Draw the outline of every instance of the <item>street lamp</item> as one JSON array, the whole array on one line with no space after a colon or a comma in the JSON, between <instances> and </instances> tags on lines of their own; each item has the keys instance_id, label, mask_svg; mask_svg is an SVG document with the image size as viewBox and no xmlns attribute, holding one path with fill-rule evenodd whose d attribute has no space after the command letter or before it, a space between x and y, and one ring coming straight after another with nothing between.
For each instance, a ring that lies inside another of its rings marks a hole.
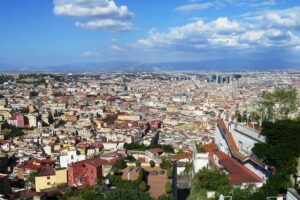
<instances>
[{"instance_id":1,"label":"street lamp","mask_svg":"<svg viewBox=\"0 0 300 200\"><path fill-rule=\"evenodd\" d=\"M219 197L219 200L225 200L225 198L231 200L234 198L231 196L224 196L222 193Z\"/></svg>"}]
</instances>

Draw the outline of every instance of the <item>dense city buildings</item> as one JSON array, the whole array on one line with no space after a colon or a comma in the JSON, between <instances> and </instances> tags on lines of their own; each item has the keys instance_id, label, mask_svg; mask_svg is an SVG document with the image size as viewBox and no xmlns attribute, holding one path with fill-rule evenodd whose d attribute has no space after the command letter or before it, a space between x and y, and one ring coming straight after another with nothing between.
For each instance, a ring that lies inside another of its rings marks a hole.
<instances>
[{"instance_id":1,"label":"dense city buildings","mask_svg":"<svg viewBox=\"0 0 300 200\"><path fill-rule=\"evenodd\" d=\"M256 156L252 150L256 144L267 144L267 138L260 133L264 117L268 117L260 108L263 96L279 89L295 88L300 93L300 71L292 70L290 71L249 72L194 72L146 73L54 74L2 74L3 80L0 86L0 120L1 124L0 141L0 193L11 199L30 197L41 198L66 194L70 189L79 190L86 187L99 188L103 195L119 188L137 188L141 191L148 191L151 197L156 198L162 195L168 195L178 199L186 199L192 188L192 179L204 169L208 169L229 175L229 185L240 187L252 185L260 189L276 171L274 167ZM292 186L284 194L287 200L300 198L297 190L300 170L298 166ZM298 118L300 110L299 106L287 113L290 119ZM207 191L207 197L214 197L214 191ZM299 103L298 95L295 102Z\"/></svg>"}]
</instances>

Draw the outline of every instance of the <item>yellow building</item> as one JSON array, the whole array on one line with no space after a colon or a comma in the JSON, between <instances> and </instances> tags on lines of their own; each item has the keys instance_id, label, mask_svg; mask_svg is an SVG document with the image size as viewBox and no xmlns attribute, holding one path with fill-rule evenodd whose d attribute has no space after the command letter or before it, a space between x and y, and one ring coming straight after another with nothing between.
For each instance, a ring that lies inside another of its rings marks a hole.
<instances>
[{"instance_id":1,"label":"yellow building","mask_svg":"<svg viewBox=\"0 0 300 200\"><path fill-rule=\"evenodd\" d=\"M124 114L120 114L119 116L118 114L118 120L123 121L128 121L126 120L132 121L136 121L141 120L141 116L139 115Z\"/></svg>"},{"instance_id":2,"label":"yellow building","mask_svg":"<svg viewBox=\"0 0 300 200\"><path fill-rule=\"evenodd\" d=\"M36 192L40 192L43 190L54 188L58 187L56 186L67 184L67 172L66 168L57 169L55 170L50 167L45 167L44 169L43 167L35 177L35 186Z\"/></svg>"}]
</instances>

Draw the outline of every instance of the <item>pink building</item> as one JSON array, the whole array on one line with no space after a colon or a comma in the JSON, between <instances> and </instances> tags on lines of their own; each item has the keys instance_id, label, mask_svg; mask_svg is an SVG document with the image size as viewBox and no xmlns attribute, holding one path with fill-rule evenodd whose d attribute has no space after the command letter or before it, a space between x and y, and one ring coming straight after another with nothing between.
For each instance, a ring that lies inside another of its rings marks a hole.
<instances>
[{"instance_id":1,"label":"pink building","mask_svg":"<svg viewBox=\"0 0 300 200\"><path fill-rule=\"evenodd\" d=\"M107 164L108 164L108 161L100 158L91 158L93 159L89 159L70 164L68 166L68 186L71 187L77 187L81 186L85 187L87 185L94 186L97 182L97 181L101 180L102 176L102 165Z\"/></svg>"}]
</instances>

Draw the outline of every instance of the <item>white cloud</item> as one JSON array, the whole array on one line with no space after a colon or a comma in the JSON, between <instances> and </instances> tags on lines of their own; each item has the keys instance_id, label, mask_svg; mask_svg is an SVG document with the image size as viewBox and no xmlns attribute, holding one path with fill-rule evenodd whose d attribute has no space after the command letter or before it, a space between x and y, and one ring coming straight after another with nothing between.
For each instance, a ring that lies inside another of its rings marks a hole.
<instances>
[{"instance_id":1,"label":"white cloud","mask_svg":"<svg viewBox=\"0 0 300 200\"><path fill-rule=\"evenodd\" d=\"M275 48L281 48L287 50L292 50L300 47L300 40L293 30L298 27L300 18L300 9L298 13L298 8L293 8L293 9L279 11L267 11L258 14L250 20L241 18L238 21L223 17L218 18L212 21L207 22L200 20L182 26L170 28L170 31L164 32L150 31L146 39L141 39L135 42L134 46L140 48L153 49L168 49L168 51L176 50L189 51L201 51L201 52L214 50L215 51L249 51L255 49L260 51L274 47Z\"/></svg>"},{"instance_id":2,"label":"white cloud","mask_svg":"<svg viewBox=\"0 0 300 200\"><path fill-rule=\"evenodd\" d=\"M175 7L175 11L186 13L195 11L199 11L207 9L214 7L214 4L210 2L205 2L207 3L196 3L184 5L180 6L176 8Z\"/></svg>"},{"instance_id":3,"label":"white cloud","mask_svg":"<svg viewBox=\"0 0 300 200\"><path fill-rule=\"evenodd\" d=\"M109 31L114 32L125 31L132 30L134 26L133 25L132 23L125 22L120 20L108 19L103 19L99 20L93 20L86 22L76 22L76 26L81 28L90 29L100 29Z\"/></svg>"},{"instance_id":4,"label":"white cloud","mask_svg":"<svg viewBox=\"0 0 300 200\"><path fill-rule=\"evenodd\" d=\"M249 4L250 7L264 7L275 6L277 4L276 0L267 0L265 1L260 1L252 3Z\"/></svg>"},{"instance_id":5,"label":"white cloud","mask_svg":"<svg viewBox=\"0 0 300 200\"><path fill-rule=\"evenodd\" d=\"M117 45L112 45L111 48L113 51L118 52L119 52L123 51L123 48Z\"/></svg>"},{"instance_id":6,"label":"white cloud","mask_svg":"<svg viewBox=\"0 0 300 200\"><path fill-rule=\"evenodd\" d=\"M127 21L133 17L133 13L129 11L128 7L123 5L118 7L113 0L54 0L54 7L53 11L55 15L60 16L73 17L77 19L76 26L81 28L94 29L99 29L109 31L125 31L133 29L133 24Z\"/></svg>"},{"instance_id":7,"label":"white cloud","mask_svg":"<svg viewBox=\"0 0 300 200\"><path fill-rule=\"evenodd\" d=\"M258 14L259 15L255 16L255 19L258 20L266 26L270 27L285 28L299 29L300 31L300 7L293 7L295 8L291 8L282 10L268 10Z\"/></svg>"},{"instance_id":8,"label":"white cloud","mask_svg":"<svg viewBox=\"0 0 300 200\"><path fill-rule=\"evenodd\" d=\"M95 57L93 58L101 57L101 54L99 52L87 51L85 52L84 52L80 55L83 57Z\"/></svg>"}]
</instances>

